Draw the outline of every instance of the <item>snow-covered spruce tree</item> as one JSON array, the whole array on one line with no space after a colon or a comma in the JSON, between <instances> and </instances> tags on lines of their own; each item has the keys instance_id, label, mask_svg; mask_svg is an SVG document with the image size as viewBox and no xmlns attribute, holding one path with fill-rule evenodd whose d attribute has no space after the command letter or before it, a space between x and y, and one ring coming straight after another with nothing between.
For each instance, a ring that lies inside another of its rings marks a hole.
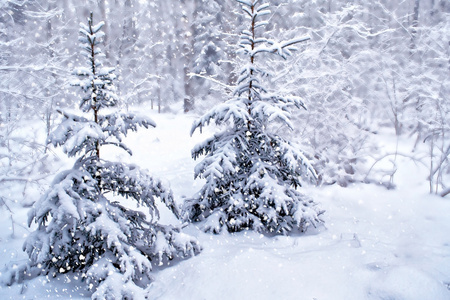
<instances>
[{"instance_id":1,"label":"snow-covered spruce tree","mask_svg":"<svg viewBox=\"0 0 450 300\"><path fill-rule=\"evenodd\" d=\"M245 56L247 61L242 67L233 98L211 110L193 124L192 133L213 121L218 125L223 125L224 130L192 149L193 158L197 160L202 154L207 156L195 167L195 177L206 178L206 183L193 198L186 201L183 212L186 219L193 222L204 222L202 226L205 231L219 232L225 229L231 232L249 229L261 232L287 234L294 230L302 231L321 222L318 216L322 213L314 201L297 190L305 180L315 180L316 175L308 160L298 148L275 132L274 123L292 129L289 112L291 108L304 108L302 101L297 97L284 95L279 91L271 93L268 86L264 85L265 71L259 67L257 57L264 59L264 54L275 54L285 58L295 50L294 45L309 38L299 38L279 43L263 37L260 34L267 23L261 19L270 13L267 4L263 4L258 0L237 0L242 6L242 10L249 20L250 28L242 32L239 52Z\"/></svg>"},{"instance_id":2,"label":"snow-covered spruce tree","mask_svg":"<svg viewBox=\"0 0 450 300\"><path fill-rule=\"evenodd\" d=\"M103 67L99 59L102 55L98 46L103 35L101 29L104 23L93 25L91 13L87 26L81 23L79 42L89 67L76 69L74 73L80 78L73 84L80 87L86 95L81 102L81 108L85 113L85 117L64 113L64 120L50 136L50 142L55 146L62 146L68 156L78 156L73 168L57 175L50 188L29 212L29 223L36 222L39 227L25 240L24 249L29 257L28 264L11 272L10 283L34 276L48 274L55 276L60 273L77 272L94 292L91 299L145 299L145 286L151 279L151 272L154 266L166 264L168 260L192 256L200 250L196 240L180 232L180 228L158 224L159 214L155 202L157 197L178 216L178 211L173 200L172 192L165 184L134 165L102 160L100 149L105 145L114 145L132 153L121 141L128 131L136 131L139 126L147 127L155 125L152 120L132 114L119 113L101 114L102 108L115 106L118 100L113 87L114 76L112 68ZM149 209L149 215L124 205L126 197Z\"/></svg>"}]
</instances>

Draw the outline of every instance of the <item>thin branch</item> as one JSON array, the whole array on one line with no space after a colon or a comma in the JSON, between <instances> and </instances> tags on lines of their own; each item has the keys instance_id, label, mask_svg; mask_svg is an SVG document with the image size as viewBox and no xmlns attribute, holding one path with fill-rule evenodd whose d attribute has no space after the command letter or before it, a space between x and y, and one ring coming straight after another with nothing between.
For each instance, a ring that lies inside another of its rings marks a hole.
<instances>
[{"instance_id":1,"label":"thin branch","mask_svg":"<svg viewBox=\"0 0 450 300\"><path fill-rule=\"evenodd\" d=\"M15 182L13 181L22 182L37 182L37 181L45 179L47 176L46 174L46 176L42 175L44 176L32 177L13 177L1 176L0 179L0 183L7 182Z\"/></svg>"},{"instance_id":2,"label":"thin branch","mask_svg":"<svg viewBox=\"0 0 450 300\"><path fill-rule=\"evenodd\" d=\"M365 180L367 180L368 177L375 165L387 157L392 156L400 156L404 157L409 158L415 162L418 162L422 164L427 167L425 163L418 159L413 156L406 154L399 153L395 152L396 153L388 153L375 160L375 161L369 169L364 179Z\"/></svg>"},{"instance_id":3,"label":"thin branch","mask_svg":"<svg viewBox=\"0 0 450 300\"><path fill-rule=\"evenodd\" d=\"M450 195L450 188L448 188L446 189L440 193L441 198L442 197L446 197L444 196Z\"/></svg>"},{"instance_id":4,"label":"thin branch","mask_svg":"<svg viewBox=\"0 0 450 300\"><path fill-rule=\"evenodd\" d=\"M202 74L193 73L188 73L187 75L191 78L193 77L197 77L212 81L213 82L220 85L225 87L231 91L235 88L234 87L229 85L227 85L213 78L206 76L200 75Z\"/></svg>"}]
</instances>

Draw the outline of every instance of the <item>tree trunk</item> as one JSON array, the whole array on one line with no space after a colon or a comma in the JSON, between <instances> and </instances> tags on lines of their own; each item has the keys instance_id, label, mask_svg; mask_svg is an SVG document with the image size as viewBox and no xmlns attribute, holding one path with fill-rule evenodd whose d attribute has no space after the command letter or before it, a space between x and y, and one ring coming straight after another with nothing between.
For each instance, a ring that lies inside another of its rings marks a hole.
<instances>
[{"instance_id":1,"label":"tree trunk","mask_svg":"<svg viewBox=\"0 0 450 300\"><path fill-rule=\"evenodd\" d=\"M51 103L46 103L45 115L46 131L46 142L50 136L51 127L51 123L53 111L53 107L54 99L52 96L49 101ZM47 41L47 47L49 59L50 60L55 57L55 53L52 47L51 42L53 37L52 20L50 17L47 21L47 29L46 33ZM48 7L48 11L51 11L55 6L54 2L49 2ZM44 153L47 153L48 149L48 142L45 143ZM57 79L56 75L52 72L52 76L56 84ZM47 95L50 95L50 91L48 87L45 91Z\"/></svg>"},{"instance_id":2,"label":"tree trunk","mask_svg":"<svg viewBox=\"0 0 450 300\"><path fill-rule=\"evenodd\" d=\"M411 38L411 49L413 49L415 48L417 29L419 22L419 10L420 0L415 0L414 4L413 17L412 23Z\"/></svg>"}]
</instances>

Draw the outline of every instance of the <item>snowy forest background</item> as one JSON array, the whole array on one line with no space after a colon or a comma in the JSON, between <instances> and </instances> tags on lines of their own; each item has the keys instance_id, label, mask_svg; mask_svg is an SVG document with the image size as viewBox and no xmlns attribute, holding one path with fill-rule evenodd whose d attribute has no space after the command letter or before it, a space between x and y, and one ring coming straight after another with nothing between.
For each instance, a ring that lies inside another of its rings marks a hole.
<instances>
[{"instance_id":1,"label":"snowy forest background","mask_svg":"<svg viewBox=\"0 0 450 300\"><path fill-rule=\"evenodd\" d=\"M335 188L334 193L357 201L351 190L356 183L372 184L388 200L391 196L387 193L402 184L408 189L418 186L417 193L434 194L443 198L434 208L441 207L442 217L447 212L450 193L450 76L450 2L445 0L363 1L320 0L314 1L292 0L271 0L270 7L272 14L265 34L278 40L287 40L300 36L310 37L289 60L269 57L261 63L273 76L269 79L279 90L301 97L308 108L293 115L294 130L287 135L299 144L318 175L317 186ZM67 163L57 150L46 144L47 137L63 117L56 110L78 107L81 95L69 84L74 80L73 70L82 64L78 43L79 22L85 22L92 10L96 22L105 21L103 46L104 64L115 68L117 93L120 99L119 106L122 111L144 110L174 131L162 131L177 138L189 132L178 133L184 128L170 127L168 119L181 126L230 98L234 90L242 57L237 54L239 35L248 26L236 1L203 0L143 1L120 0L76 1L0 0L0 210L6 230L2 237L4 243L15 239L20 250L22 241L16 232L25 231L22 213L35 202L48 187L56 170ZM415 299L413 293L404 295L396 288L380 291L392 277L402 276L409 271L402 269L383 278L368 297L372 299ZM450 282L448 261L441 265L438 278L445 290L428 299L446 299ZM401 181L403 164L419 177L421 181ZM361 247L361 240L347 232L339 238L355 248ZM320 202L329 196L327 191L308 186L307 190ZM436 251L449 259L449 240L445 238ZM158 286L161 299L176 299L177 294L164 294L164 287ZM155 153L148 160L163 161L168 152ZM189 142L182 140L167 151L177 152ZM221 239L239 249L239 242L228 236ZM449 221L439 218L442 232L449 228ZM378 262L370 267L378 270L391 263ZM187 189L175 197L181 205L182 196L190 196ZM326 214L333 216L333 209L324 201ZM397 209L411 205L395 203ZM412 279L424 280L418 273ZM408 288L413 284L405 280L404 285ZM291 242L281 239L283 247ZM186 176L192 179L194 170ZM329 299L329 293L319 299Z\"/></svg>"},{"instance_id":2,"label":"snowy forest background","mask_svg":"<svg viewBox=\"0 0 450 300\"><path fill-rule=\"evenodd\" d=\"M296 116L296 137L313 159L322 183L337 183L344 185L354 181L374 181L389 185L393 181L387 177L376 177L375 170L361 169L360 163L370 158L392 160L391 153L382 153L371 140L382 129L394 130L397 136L407 136L417 141L405 155L429 166L430 192L445 193L449 150L448 136L449 8L448 1L380 1L368 3L355 1L273 1L268 35L287 40L298 35L308 35L312 38L293 61L267 60L268 69L277 74L274 80L279 88L299 96L307 102L308 110ZM30 169L38 162L46 148L44 141L14 136L27 123L22 120L39 119L38 124L49 132L58 117L54 108L74 106L78 96L70 86L73 68L79 64L78 25L92 10L99 20L104 20L106 64L115 68L119 77L117 88L124 110L134 105L143 105L162 112L174 111L181 104L200 113L226 99L236 78L235 70L238 35L245 25L237 5L232 1L103 1L1 1L1 86L2 174L7 177L25 177L38 180L40 176ZM414 152L425 141L428 151L426 156Z\"/></svg>"}]
</instances>

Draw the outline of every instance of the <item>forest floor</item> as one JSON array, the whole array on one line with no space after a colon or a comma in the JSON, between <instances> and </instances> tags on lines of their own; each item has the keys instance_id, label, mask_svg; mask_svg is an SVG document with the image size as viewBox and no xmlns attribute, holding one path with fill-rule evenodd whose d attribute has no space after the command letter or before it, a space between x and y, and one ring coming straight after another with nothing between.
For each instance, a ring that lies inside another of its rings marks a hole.
<instances>
[{"instance_id":1,"label":"forest floor","mask_svg":"<svg viewBox=\"0 0 450 300\"><path fill-rule=\"evenodd\" d=\"M153 283L148 287L149 299L177 300L182 299L245 299L346 300L350 299L441 300L450 300L450 199L428 194L425 168L401 157L397 161L398 168L394 180L397 188L389 190L381 186L362 184L354 184L345 188L338 186L307 187L302 190L317 201L326 212L323 216L325 224L302 235L269 237L253 232L214 235L202 233L192 225L185 228L187 232L197 236L204 250L196 257L179 262L166 269L155 271ZM132 157L111 150L109 154L112 158L134 163L150 170L152 174L169 181L179 204L187 197L191 196L203 185L201 180L194 180L193 171L196 164L190 157L190 151L195 144L207 138L211 130L203 134L196 133L190 138L189 131L195 116L188 114L150 114L159 127L152 129L144 129L130 135L127 139L127 145L135 152ZM76 275L65 274L55 277L41 277L10 287L0 286L0 299L89 299L90 293ZM27 209L16 203L10 206L13 215L4 207L0 207L0 267L26 261L27 257L21 247L30 230L27 225ZM168 223L178 223L165 208L161 208L162 221ZM55 151L62 160L59 165L72 166L61 152Z\"/></svg>"}]
</instances>

